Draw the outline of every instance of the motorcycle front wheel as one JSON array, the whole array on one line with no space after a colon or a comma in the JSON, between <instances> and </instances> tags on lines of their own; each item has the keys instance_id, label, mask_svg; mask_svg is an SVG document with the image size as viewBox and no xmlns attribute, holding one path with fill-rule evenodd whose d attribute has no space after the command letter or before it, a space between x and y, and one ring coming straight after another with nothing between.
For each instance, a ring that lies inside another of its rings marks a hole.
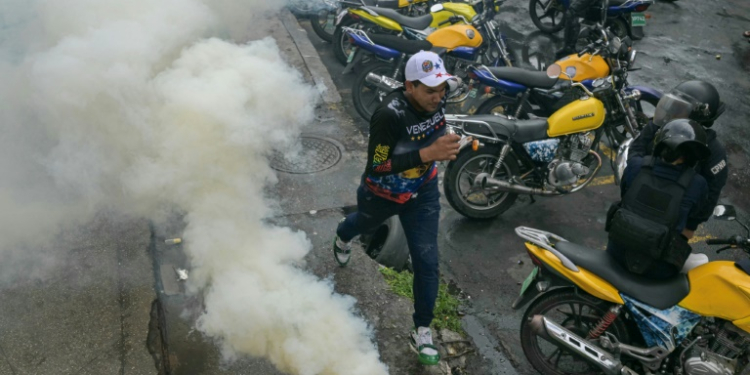
<instances>
[{"instance_id":1,"label":"motorcycle front wheel","mask_svg":"<svg viewBox=\"0 0 750 375\"><path fill-rule=\"evenodd\" d=\"M604 315L612 304L594 297L583 292L572 289L563 289L544 294L529 307L524 314L521 324L521 343L523 351L528 360L537 371L545 375L565 375L575 374L586 375L600 374L601 370L597 366L568 350L560 347L555 343L550 342L534 333L529 323L534 315L542 315L567 329L580 337L586 337ZM629 344L629 338L623 312L605 331L616 336L619 342Z\"/></svg>"},{"instance_id":2,"label":"motorcycle front wheel","mask_svg":"<svg viewBox=\"0 0 750 375\"><path fill-rule=\"evenodd\" d=\"M363 119L369 122L375 110L385 96L389 93L381 89L375 85L366 81L366 77L370 73L383 76L392 77L395 68L394 64L380 62L365 66L360 70L355 79L352 88L352 98L354 106L357 111ZM403 82L402 76L396 79Z\"/></svg>"},{"instance_id":3,"label":"motorcycle front wheel","mask_svg":"<svg viewBox=\"0 0 750 375\"><path fill-rule=\"evenodd\" d=\"M322 9L317 11L312 12L309 17L314 32L323 40L330 43L333 41L334 34L336 27L335 23L336 9Z\"/></svg>"},{"instance_id":4,"label":"motorcycle front wheel","mask_svg":"<svg viewBox=\"0 0 750 375\"><path fill-rule=\"evenodd\" d=\"M536 26L540 30L547 33L554 33L563 29L565 24L566 10L563 5L559 0L530 0L529 5L529 10L532 21Z\"/></svg>"},{"instance_id":5,"label":"motorcycle front wheel","mask_svg":"<svg viewBox=\"0 0 750 375\"><path fill-rule=\"evenodd\" d=\"M517 194L503 191L499 192L492 192L475 186L474 179L479 173L491 173L498 159L500 148L493 146L485 146L476 151L469 148L463 150L454 161L449 163L445 172L443 185L445 196L452 208L465 217L482 220L495 218L510 208L517 198ZM508 153L502 165L495 178L502 180L506 180L519 174L518 161L513 153Z\"/></svg>"}]
</instances>

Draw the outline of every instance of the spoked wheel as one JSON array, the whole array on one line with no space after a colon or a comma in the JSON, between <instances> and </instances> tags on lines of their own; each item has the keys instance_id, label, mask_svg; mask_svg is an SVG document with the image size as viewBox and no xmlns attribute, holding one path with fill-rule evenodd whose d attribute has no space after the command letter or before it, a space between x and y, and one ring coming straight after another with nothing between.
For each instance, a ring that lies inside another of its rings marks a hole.
<instances>
[{"instance_id":1,"label":"spoked wheel","mask_svg":"<svg viewBox=\"0 0 750 375\"><path fill-rule=\"evenodd\" d=\"M334 33L336 27L335 23L336 9L332 9L322 9L312 12L309 17L312 28L319 37L325 41L330 43L333 41Z\"/></svg>"},{"instance_id":2,"label":"spoked wheel","mask_svg":"<svg viewBox=\"0 0 750 375\"><path fill-rule=\"evenodd\" d=\"M512 206L517 198L517 194L504 191L493 191L489 189L483 189L475 185L475 177L481 173L491 173L498 160L500 148L487 146L475 151L468 149L462 151L454 161L450 162L445 173L443 186L447 200L454 209L464 216L474 219L491 219L501 214ZM502 180L507 180L512 176L518 175L518 161L512 153L508 153L500 169L495 178Z\"/></svg>"},{"instance_id":3,"label":"spoked wheel","mask_svg":"<svg viewBox=\"0 0 750 375\"><path fill-rule=\"evenodd\" d=\"M341 64L346 65L349 56L354 46L349 37L342 29L343 26L356 28L357 21L347 15L336 28L332 37L333 43L334 55Z\"/></svg>"},{"instance_id":4,"label":"spoked wheel","mask_svg":"<svg viewBox=\"0 0 750 375\"><path fill-rule=\"evenodd\" d=\"M652 100L642 99L636 102L632 102L631 106L635 113L634 113L637 122L635 131L639 133L651 120L653 117L656 105L658 104L658 100ZM615 127L612 134L614 139L610 139L610 143L613 145L619 145L626 139L631 136L627 131L625 125L623 124Z\"/></svg>"},{"instance_id":5,"label":"spoked wheel","mask_svg":"<svg viewBox=\"0 0 750 375\"><path fill-rule=\"evenodd\" d=\"M355 108L362 118L369 122L375 110L385 96L390 93L379 88L375 85L366 81L366 78L369 73L391 77L395 68L394 64L384 63L376 63L365 66L357 75L352 86L352 99ZM401 78L399 81L403 81Z\"/></svg>"},{"instance_id":6,"label":"spoked wheel","mask_svg":"<svg viewBox=\"0 0 750 375\"><path fill-rule=\"evenodd\" d=\"M628 26L625 20L620 17L615 18L609 18L607 21L607 26L614 35L621 39L622 39L629 35Z\"/></svg>"},{"instance_id":7,"label":"spoked wheel","mask_svg":"<svg viewBox=\"0 0 750 375\"><path fill-rule=\"evenodd\" d=\"M557 36L539 31L534 31L526 37L522 47L522 58L524 63L528 64L536 70L542 71L555 62L555 51L558 47L557 46L561 40Z\"/></svg>"},{"instance_id":8,"label":"spoked wheel","mask_svg":"<svg viewBox=\"0 0 750 375\"><path fill-rule=\"evenodd\" d=\"M530 0L529 5L529 10L532 21L537 27L540 30L547 33L554 33L563 29L566 14L566 10L562 3L558 0Z\"/></svg>"},{"instance_id":9,"label":"spoked wheel","mask_svg":"<svg viewBox=\"0 0 750 375\"><path fill-rule=\"evenodd\" d=\"M545 375L596 374L602 373L600 369L576 354L551 342L537 335L533 332L529 323L534 315L542 315L581 337L585 338L596 325L612 304L595 298L580 291L576 292L572 288L548 293L541 297L527 309L522 320L521 329L521 340L522 348L528 360L536 370ZM623 316L619 316L609 327L606 331L616 336L619 342L630 343Z\"/></svg>"}]
</instances>

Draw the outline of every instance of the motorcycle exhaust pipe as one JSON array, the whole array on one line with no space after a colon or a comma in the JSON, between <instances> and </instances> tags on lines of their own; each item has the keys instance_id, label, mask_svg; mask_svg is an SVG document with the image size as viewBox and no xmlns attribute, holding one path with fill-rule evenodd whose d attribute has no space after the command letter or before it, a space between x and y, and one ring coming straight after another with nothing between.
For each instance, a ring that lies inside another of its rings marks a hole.
<instances>
[{"instance_id":1,"label":"motorcycle exhaust pipe","mask_svg":"<svg viewBox=\"0 0 750 375\"><path fill-rule=\"evenodd\" d=\"M484 190L491 190L504 191L521 194L544 195L556 195L561 194L555 191L537 188L516 184L512 184L506 181L492 178L489 173L481 173L475 177L474 186L478 186Z\"/></svg>"},{"instance_id":2,"label":"motorcycle exhaust pipe","mask_svg":"<svg viewBox=\"0 0 750 375\"><path fill-rule=\"evenodd\" d=\"M569 350L574 353L597 365L606 375L625 375L636 374L633 370L624 365L609 353L573 333L552 321L541 315L534 315L528 323L534 333L548 341Z\"/></svg>"},{"instance_id":3,"label":"motorcycle exhaust pipe","mask_svg":"<svg viewBox=\"0 0 750 375\"><path fill-rule=\"evenodd\" d=\"M403 87L403 83L389 77L375 74L369 72L365 79L367 83L368 82L375 85L380 89L387 91L391 91Z\"/></svg>"}]
</instances>

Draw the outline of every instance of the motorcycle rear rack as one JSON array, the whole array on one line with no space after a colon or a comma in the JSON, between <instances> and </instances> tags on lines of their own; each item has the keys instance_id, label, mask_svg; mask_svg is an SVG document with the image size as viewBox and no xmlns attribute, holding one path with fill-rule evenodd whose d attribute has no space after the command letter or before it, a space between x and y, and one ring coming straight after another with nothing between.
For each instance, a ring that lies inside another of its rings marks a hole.
<instances>
[{"instance_id":1,"label":"motorcycle rear rack","mask_svg":"<svg viewBox=\"0 0 750 375\"><path fill-rule=\"evenodd\" d=\"M363 30L355 28L349 27L342 27L342 30L348 34L352 34L364 39L364 41L371 45L375 45L375 44L369 37L367 33Z\"/></svg>"},{"instance_id":2,"label":"motorcycle rear rack","mask_svg":"<svg viewBox=\"0 0 750 375\"><path fill-rule=\"evenodd\" d=\"M524 226L520 226L515 229L516 234L520 237L541 247L553 253L562 263L568 269L575 272L579 272L579 270L573 262L553 247L554 243L563 241L568 242L568 241L561 237L552 233Z\"/></svg>"},{"instance_id":3,"label":"motorcycle rear rack","mask_svg":"<svg viewBox=\"0 0 750 375\"><path fill-rule=\"evenodd\" d=\"M447 124L452 127L460 130L460 132L466 135L471 136L477 139L482 139L491 141L496 142L502 141L502 140L488 123L483 121L467 119L463 118L469 115L445 115ZM485 127L489 130L492 135L492 137L480 134L470 132L465 129L465 124L473 124Z\"/></svg>"}]
</instances>

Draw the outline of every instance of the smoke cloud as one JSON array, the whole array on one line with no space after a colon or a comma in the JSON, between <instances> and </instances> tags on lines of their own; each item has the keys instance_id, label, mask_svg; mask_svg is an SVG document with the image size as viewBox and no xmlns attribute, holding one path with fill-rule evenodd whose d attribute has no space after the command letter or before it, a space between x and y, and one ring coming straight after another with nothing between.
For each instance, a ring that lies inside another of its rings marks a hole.
<instances>
[{"instance_id":1,"label":"smoke cloud","mask_svg":"<svg viewBox=\"0 0 750 375\"><path fill-rule=\"evenodd\" d=\"M150 219L173 207L186 212L185 249L191 261L190 291L204 294L206 308L196 328L219 342L227 359L245 355L266 356L281 370L293 374L386 374L365 322L355 314L353 298L334 294L332 285L298 268L311 245L304 233L270 225L264 220L274 213L263 192L277 180L265 157L274 150L292 147L305 124L312 120L315 90L303 82L301 75L284 62L274 41L269 38L244 44L237 43L252 20L282 6L278 1L184 0L139 0L117 1L83 0L34 1L9 0L0 5L0 29L5 38L0 41L0 75L7 78L0 87L0 174L0 274L6 284L21 275L40 275L55 264L55 255L49 244L55 234L90 220L95 213L108 210Z\"/></svg>"}]
</instances>

